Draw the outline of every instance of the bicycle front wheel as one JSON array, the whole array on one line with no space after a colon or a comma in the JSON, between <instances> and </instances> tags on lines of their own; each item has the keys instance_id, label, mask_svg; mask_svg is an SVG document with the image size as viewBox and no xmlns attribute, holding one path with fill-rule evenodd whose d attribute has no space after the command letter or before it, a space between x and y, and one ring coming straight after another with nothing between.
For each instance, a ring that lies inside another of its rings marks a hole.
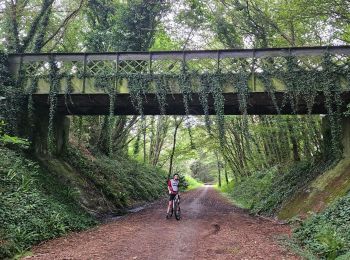
<instances>
[{"instance_id":1,"label":"bicycle front wheel","mask_svg":"<svg viewBox=\"0 0 350 260\"><path fill-rule=\"evenodd\" d=\"M175 210L175 216L176 220L180 220L181 218L181 213L180 206L178 201L176 201L175 204L174 212Z\"/></svg>"}]
</instances>

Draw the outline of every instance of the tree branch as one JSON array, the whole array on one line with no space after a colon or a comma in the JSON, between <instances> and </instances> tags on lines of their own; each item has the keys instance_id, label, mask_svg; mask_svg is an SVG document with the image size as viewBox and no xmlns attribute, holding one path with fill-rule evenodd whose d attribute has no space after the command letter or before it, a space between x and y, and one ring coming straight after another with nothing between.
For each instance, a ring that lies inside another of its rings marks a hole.
<instances>
[{"instance_id":1,"label":"tree branch","mask_svg":"<svg viewBox=\"0 0 350 260\"><path fill-rule=\"evenodd\" d=\"M47 11L52 5L54 1L55 0L43 0L42 6L39 14L35 17L34 22L33 22L28 34L27 37L24 38L22 46L20 48L20 52L24 52L25 51L35 35L37 31L38 27L39 24L42 18Z\"/></svg>"},{"instance_id":2,"label":"tree branch","mask_svg":"<svg viewBox=\"0 0 350 260\"><path fill-rule=\"evenodd\" d=\"M17 7L16 3L12 0L11 3L11 13L12 31L11 29L14 40L15 50L17 52L19 52L20 47L19 36L18 28L17 15Z\"/></svg>"},{"instance_id":3,"label":"tree branch","mask_svg":"<svg viewBox=\"0 0 350 260\"><path fill-rule=\"evenodd\" d=\"M70 20L74 18L78 13L81 9L85 0L81 0L77 9L76 9L65 18L55 32L44 42L42 47L43 47L51 41L61 30L63 28L70 22Z\"/></svg>"}]
</instances>

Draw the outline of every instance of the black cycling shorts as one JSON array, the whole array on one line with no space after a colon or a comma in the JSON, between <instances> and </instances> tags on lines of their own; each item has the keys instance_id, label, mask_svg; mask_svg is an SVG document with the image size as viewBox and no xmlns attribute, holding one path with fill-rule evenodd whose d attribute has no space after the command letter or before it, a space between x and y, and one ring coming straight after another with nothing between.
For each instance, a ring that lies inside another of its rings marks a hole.
<instances>
[{"instance_id":1,"label":"black cycling shorts","mask_svg":"<svg viewBox=\"0 0 350 260\"><path fill-rule=\"evenodd\" d=\"M175 199L175 196L178 194L169 194L169 201L171 201Z\"/></svg>"}]
</instances>

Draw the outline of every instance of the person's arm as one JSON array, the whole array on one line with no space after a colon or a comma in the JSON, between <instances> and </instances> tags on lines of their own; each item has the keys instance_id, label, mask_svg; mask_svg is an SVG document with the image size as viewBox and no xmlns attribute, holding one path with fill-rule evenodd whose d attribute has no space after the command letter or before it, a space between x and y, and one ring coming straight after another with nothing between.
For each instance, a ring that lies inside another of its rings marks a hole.
<instances>
[{"instance_id":1,"label":"person's arm","mask_svg":"<svg viewBox=\"0 0 350 260\"><path fill-rule=\"evenodd\" d=\"M170 179L169 181L168 179L168 188L169 194L173 193L173 189L171 183Z\"/></svg>"}]
</instances>

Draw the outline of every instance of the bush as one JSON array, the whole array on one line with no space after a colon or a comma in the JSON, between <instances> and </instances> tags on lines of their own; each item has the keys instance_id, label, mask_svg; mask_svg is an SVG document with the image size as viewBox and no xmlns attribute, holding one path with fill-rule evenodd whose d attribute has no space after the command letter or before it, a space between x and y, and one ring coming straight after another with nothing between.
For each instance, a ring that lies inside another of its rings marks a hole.
<instances>
[{"instance_id":1,"label":"bush","mask_svg":"<svg viewBox=\"0 0 350 260\"><path fill-rule=\"evenodd\" d=\"M317 170L313 163L309 161L302 161L297 163L296 163L286 169L280 169L272 176L271 183L266 185L263 190L260 194L261 196L254 203L251 208L251 211L256 214L263 214L272 216L279 210L283 202L287 201L290 198L299 190L306 185L318 175L322 172Z\"/></svg>"}]
</instances>

